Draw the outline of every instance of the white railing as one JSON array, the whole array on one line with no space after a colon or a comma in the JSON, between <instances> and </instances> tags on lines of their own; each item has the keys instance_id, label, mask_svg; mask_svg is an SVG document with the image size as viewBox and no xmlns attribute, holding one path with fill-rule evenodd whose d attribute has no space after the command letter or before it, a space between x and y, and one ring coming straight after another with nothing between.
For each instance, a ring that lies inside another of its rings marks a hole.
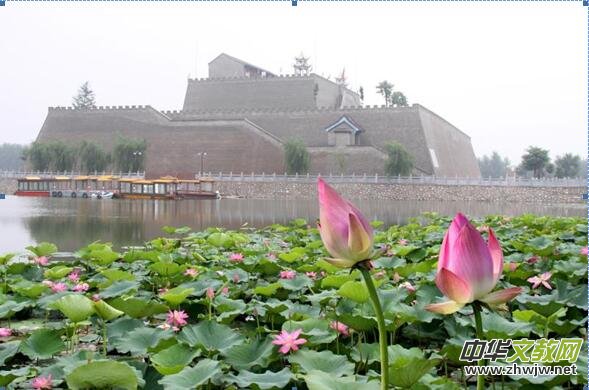
<instances>
[{"instance_id":1,"label":"white railing","mask_svg":"<svg viewBox=\"0 0 589 390\"><path fill-rule=\"evenodd\" d=\"M375 174L347 175L326 174L321 176L330 183L362 183L385 184L424 184L437 185L474 186L510 186L533 187L587 187L587 180L580 178L551 178L535 179L514 177L500 178L475 178L451 177L424 176L392 177ZM275 174L266 174L223 172L205 172L196 174L195 177L209 177L217 181L244 182L292 182L307 183L316 182L318 175L305 174L299 175Z\"/></svg>"},{"instance_id":2,"label":"white railing","mask_svg":"<svg viewBox=\"0 0 589 390\"><path fill-rule=\"evenodd\" d=\"M145 178L145 172L111 172L113 171L105 172L98 172L88 173L72 171L64 171L60 172L56 171L4 171L0 170L0 178L16 179L31 176L35 176L43 178L49 178L57 176L66 176L72 178L78 176L106 176L110 175L125 178Z\"/></svg>"}]
</instances>

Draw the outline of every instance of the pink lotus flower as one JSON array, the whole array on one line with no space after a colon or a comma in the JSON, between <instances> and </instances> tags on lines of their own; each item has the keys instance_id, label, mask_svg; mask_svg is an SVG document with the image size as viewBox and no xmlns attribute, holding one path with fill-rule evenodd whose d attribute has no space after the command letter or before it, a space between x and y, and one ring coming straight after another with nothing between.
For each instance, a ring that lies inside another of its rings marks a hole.
<instances>
[{"instance_id":1,"label":"pink lotus flower","mask_svg":"<svg viewBox=\"0 0 589 390\"><path fill-rule=\"evenodd\" d=\"M401 287L405 288L409 293L413 293L417 290L416 289L410 282L407 281L402 283L401 282L400 287Z\"/></svg>"},{"instance_id":2,"label":"pink lotus flower","mask_svg":"<svg viewBox=\"0 0 589 390\"><path fill-rule=\"evenodd\" d=\"M0 338L9 337L12 335L12 330L9 328L0 328Z\"/></svg>"},{"instance_id":3,"label":"pink lotus flower","mask_svg":"<svg viewBox=\"0 0 589 390\"><path fill-rule=\"evenodd\" d=\"M98 294L93 294L91 298L94 301L100 301L101 299L100 295Z\"/></svg>"},{"instance_id":4,"label":"pink lotus flower","mask_svg":"<svg viewBox=\"0 0 589 390\"><path fill-rule=\"evenodd\" d=\"M386 272L384 271L380 271L376 272L373 276L374 278L378 280L384 278L386 276Z\"/></svg>"},{"instance_id":5,"label":"pink lotus flower","mask_svg":"<svg viewBox=\"0 0 589 390\"><path fill-rule=\"evenodd\" d=\"M438 270L435 281L440 291L450 300L443 302L426 306L427 310L443 314L449 314L459 310L465 305L478 300L491 305L495 305L506 302L512 299L523 290L519 287L509 288L491 293L500 278L503 268L503 258L501 246L496 238L492 229L488 228L488 242L485 242L480 233L475 229L464 215L458 213L452 222L443 240L439 255Z\"/></svg>"},{"instance_id":6,"label":"pink lotus flower","mask_svg":"<svg viewBox=\"0 0 589 390\"><path fill-rule=\"evenodd\" d=\"M229 256L229 260L232 262L242 262L244 258L243 254L239 253L233 253Z\"/></svg>"},{"instance_id":7,"label":"pink lotus flower","mask_svg":"<svg viewBox=\"0 0 589 390\"><path fill-rule=\"evenodd\" d=\"M530 264L534 264L538 262L539 260L540 259L536 256L533 256L528 259L527 258L527 263Z\"/></svg>"},{"instance_id":8,"label":"pink lotus flower","mask_svg":"<svg viewBox=\"0 0 589 390\"><path fill-rule=\"evenodd\" d=\"M552 274L551 272L546 272L537 276L531 277L526 280L531 283L532 283L532 287L533 289L538 288L540 284L547 288L551 290L552 286L548 283L551 278Z\"/></svg>"},{"instance_id":9,"label":"pink lotus flower","mask_svg":"<svg viewBox=\"0 0 589 390\"><path fill-rule=\"evenodd\" d=\"M213 288L209 287L208 289L207 287L206 294L207 298L211 300L214 298L215 294L215 292Z\"/></svg>"},{"instance_id":10,"label":"pink lotus flower","mask_svg":"<svg viewBox=\"0 0 589 390\"><path fill-rule=\"evenodd\" d=\"M50 374L46 376L40 376L33 379L31 383L32 388L36 390L48 390L52 389L52 377Z\"/></svg>"},{"instance_id":11,"label":"pink lotus flower","mask_svg":"<svg viewBox=\"0 0 589 390\"><path fill-rule=\"evenodd\" d=\"M198 270L193 268L189 268L185 270L184 275L187 276L195 278L198 274Z\"/></svg>"},{"instance_id":12,"label":"pink lotus flower","mask_svg":"<svg viewBox=\"0 0 589 390\"><path fill-rule=\"evenodd\" d=\"M408 240L404 239L400 239L399 241L398 239L398 244L402 246L406 246L408 244Z\"/></svg>"},{"instance_id":13,"label":"pink lotus flower","mask_svg":"<svg viewBox=\"0 0 589 390\"><path fill-rule=\"evenodd\" d=\"M393 275L392 280L395 284L396 283L400 281L402 277L397 273L399 272L395 272Z\"/></svg>"},{"instance_id":14,"label":"pink lotus flower","mask_svg":"<svg viewBox=\"0 0 589 390\"><path fill-rule=\"evenodd\" d=\"M72 282L77 282L79 279L80 274L78 272L74 271L68 275L68 279Z\"/></svg>"},{"instance_id":15,"label":"pink lotus flower","mask_svg":"<svg viewBox=\"0 0 589 390\"><path fill-rule=\"evenodd\" d=\"M310 271L305 273L307 277L308 277L313 280L315 280L317 277L317 273L315 272Z\"/></svg>"},{"instance_id":16,"label":"pink lotus flower","mask_svg":"<svg viewBox=\"0 0 589 390\"><path fill-rule=\"evenodd\" d=\"M290 333L284 330L278 335L277 334L271 344L280 345L279 352L286 354L290 351L296 351L299 349L299 345L303 344L307 342L307 340L303 338L298 338L302 331L302 329L298 329Z\"/></svg>"},{"instance_id":17,"label":"pink lotus flower","mask_svg":"<svg viewBox=\"0 0 589 390\"><path fill-rule=\"evenodd\" d=\"M166 294L169 290L168 288L162 287L164 288L159 288L158 290L158 294L161 295Z\"/></svg>"},{"instance_id":18,"label":"pink lotus flower","mask_svg":"<svg viewBox=\"0 0 589 390\"><path fill-rule=\"evenodd\" d=\"M88 283L81 283L77 284L71 289L75 292L86 292L89 288L90 287Z\"/></svg>"},{"instance_id":19,"label":"pink lotus flower","mask_svg":"<svg viewBox=\"0 0 589 390\"><path fill-rule=\"evenodd\" d=\"M346 325L338 321L332 321L329 326L332 330L333 329L339 333L344 336L349 336L349 327Z\"/></svg>"},{"instance_id":20,"label":"pink lotus flower","mask_svg":"<svg viewBox=\"0 0 589 390\"><path fill-rule=\"evenodd\" d=\"M229 288L227 287L223 287L221 291L221 295L222 294L226 296L229 294Z\"/></svg>"},{"instance_id":21,"label":"pink lotus flower","mask_svg":"<svg viewBox=\"0 0 589 390\"><path fill-rule=\"evenodd\" d=\"M240 279L240 277L238 273L234 273L232 277L233 282L235 283L239 283Z\"/></svg>"},{"instance_id":22,"label":"pink lotus flower","mask_svg":"<svg viewBox=\"0 0 589 390\"><path fill-rule=\"evenodd\" d=\"M589 252L589 248L586 246L582 248L581 247L580 254L584 256L588 256Z\"/></svg>"},{"instance_id":23,"label":"pink lotus flower","mask_svg":"<svg viewBox=\"0 0 589 390\"><path fill-rule=\"evenodd\" d=\"M518 268L519 264L514 262L510 262L509 264L508 262L508 268L510 272L513 272Z\"/></svg>"},{"instance_id":24,"label":"pink lotus flower","mask_svg":"<svg viewBox=\"0 0 589 390\"><path fill-rule=\"evenodd\" d=\"M285 271L281 271L280 274L280 278L283 279L294 279L296 276L296 272L292 270L287 270Z\"/></svg>"},{"instance_id":25,"label":"pink lotus flower","mask_svg":"<svg viewBox=\"0 0 589 390\"><path fill-rule=\"evenodd\" d=\"M180 310L174 310L168 312L166 322L170 325L176 327L181 327L187 324L187 320L188 316L184 311Z\"/></svg>"},{"instance_id":26,"label":"pink lotus flower","mask_svg":"<svg viewBox=\"0 0 589 390\"><path fill-rule=\"evenodd\" d=\"M331 187L319 177L318 184L320 215L319 231L323 242L327 250L333 257L325 260L338 267L343 268L349 268L360 262L368 259L371 255L373 243L373 231L368 221L356 207L344 199Z\"/></svg>"},{"instance_id":27,"label":"pink lotus flower","mask_svg":"<svg viewBox=\"0 0 589 390\"><path fill-rule=\"evenodd\" d=\"M35 263L40 266L47 266L49 263L49 259L45 256L41 256L34 259Z\"/></svg>"},{"instance_id":28,"label":"pink lotus flower","mask_svg":"<svg viewBox=\"0 0 589 390\"><path fill-rule=\"evenodd\" d=\"M52 291L55 293L63 292L68 290L68 286L64 283L63 282L59 282L57 283L52 283L51 287L50 285Z\"/></svg>"},{"instance_id":29,"label":"pink lotus flower","mask_svg":"<svg viewBox=\"0 0 589 390\"><path fill-rule=\"evenodd\" d=\"M48 280L43 280L42 283L44 285L51 288L52 287L54 283L52 281Z\"/></svg>"}]
</instances>

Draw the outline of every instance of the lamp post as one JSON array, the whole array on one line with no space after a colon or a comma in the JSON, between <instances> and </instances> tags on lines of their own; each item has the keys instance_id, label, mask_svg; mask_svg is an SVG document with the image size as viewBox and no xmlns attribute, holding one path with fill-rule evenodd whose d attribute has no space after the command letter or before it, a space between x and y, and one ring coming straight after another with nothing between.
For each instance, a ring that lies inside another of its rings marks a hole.
<instances>
[{"instance_id":1,"label":"lamp post","mask_svg":"<svg viewBox=\"0 0 589 390\"><path fill-rule=\"evenodd\" d=\"M208 155L207 154L206 152L200 152L196 154L199 156L200 156L200 166L199 177L203 175L204 169L204 157Z\"/></svg>"},{"instance_id":2,"label":"lamp post","mask_svg":"<svg viewBox=\"0 0 589 390\"><path fill-rule=\"evenodd\" d=\"M135 151L133 152L134 160L135 164L137 164L138 160L143 153L142 151ZM137 172L139 167L137 166L133 168L136 168Z\"/></svg>"}]
</instances>

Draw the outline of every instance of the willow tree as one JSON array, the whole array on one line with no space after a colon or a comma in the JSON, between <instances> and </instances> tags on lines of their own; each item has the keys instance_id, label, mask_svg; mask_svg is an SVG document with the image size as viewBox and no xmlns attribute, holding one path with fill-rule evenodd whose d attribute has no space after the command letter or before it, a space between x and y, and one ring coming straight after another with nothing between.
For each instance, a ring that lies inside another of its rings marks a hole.
<instances>
[{"instance_id":1,"label":"willow tree","mask_svg":"<svg viewBox=\"0 0 589 390\"><path fill-rule=\"evenodd\" d=\"M387 159L385 163L385 173L389 176L395 176L399 175L406 176L412 172L414 164L413 156L404 148L404 146L396 142L389 142L386 146Z\"/></svg>"},{"instance_id":2,"label":"willow tree","mask_svg":"<svg viewBox=\"0 0 589 390\"><path fill-rule=\"evenodd\" d=\"M123 172L136 172L144 170L145 154L147 145L145 139L129 139L120 137L117 141L113 150L112 157L116 169Z\"/></svg>"},{"instance_id":3,"label":"willow tree","mask_svg":"<svg viewBox=\"0 0 589 390\"><path fill-rule=\"evenodd\" d=\"M285 143L284 147L286 170L288 174L303 174L309 172L310 160L309 154L305 145L301 140L290 140Z\"/></svg>"},{"instance_id":4,"label":"willow tree","mask_svg":"<svg viewBox=\"0 0 589 390\"><path fill-rule=\"evenodd\" d=\"M110 163L111 156L100 146L93 142L83 141L79 148L79 156L80 168L87 173L96 172L104 172Z\"/></svg>"}]
</instances>

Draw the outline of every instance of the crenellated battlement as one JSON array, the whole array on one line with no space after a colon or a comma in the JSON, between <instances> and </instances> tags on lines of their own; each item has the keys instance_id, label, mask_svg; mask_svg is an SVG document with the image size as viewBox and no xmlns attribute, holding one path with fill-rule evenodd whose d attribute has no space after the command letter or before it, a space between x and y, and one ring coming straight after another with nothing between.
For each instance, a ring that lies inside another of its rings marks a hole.
<instances>
[{"instance_id":1,"label":"crenellated battlement","mask_svg":"<svg viewBox=\"0 0 589 390\"><path fill-rule=\"evenodd\" d=\"M395 111L399 112L413 110L419 105L415 104L410 107L388 107L383 105L363 106L346 106L339 108L329 107L307 108L295 108L289 107L277 108L227 109L199 110L178 110L162 111L162 113L170 117L195 116L235 115L248 114L302 114L300 115L318 113L359 111L368 112L391 112Z\"/></svg>"},{"instance_id":2,"label":"crenellated battlement","mask_svg":"<svg viewBox=\"0 0 589 390\"><path fill-rule=\"evenodd\" d=\"M51 111L71 111L86 112L101 111L124 110L156 110L152 106L148 105L126 105L124 106L97 106L93 108L85 109L78 108L70 106L63 106L49 107L48 110Z\"/></svg>"},{"instance_id":3,"label":"crenellated battlement","mask_svg":"<svg viewBox=\"0 0 589 390\"><path fill-rule=\"evenodd\" d=\"M251 77L237 76L233 77L193 78L188 79L189 83L210 82L235 81L251 81L260 82L271 81L281 81L287 79L309 80L313 79L313 74L308 75L283 74L285 75L280 75L264 77Z\"/></svg>"}]
</instances>

